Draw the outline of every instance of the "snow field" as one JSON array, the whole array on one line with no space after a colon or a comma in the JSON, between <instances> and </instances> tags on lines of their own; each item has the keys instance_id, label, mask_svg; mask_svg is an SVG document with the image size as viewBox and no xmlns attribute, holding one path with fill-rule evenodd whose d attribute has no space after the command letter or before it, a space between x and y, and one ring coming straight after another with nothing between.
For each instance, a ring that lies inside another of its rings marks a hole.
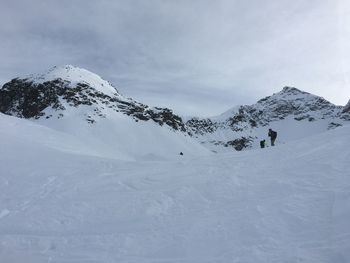
<instances>
[{"instance_id":1,"label":"snow field","mask_svg":"<svg viewBox=\"0 0 350 263\"><path fill-rule=\"evenodd\" d=\"M269 148L204 156L186 155L162 159L155 153L154 158L124 160L109 155L99 156L86 150L89 146L76 141L72 151L72 141L77 138L35 124L29 129L29 122L2 116L0 135L3 141L0 153L0 262L62 262L66 263L105 262L199 262L350 262L350 256L350 139L350 126ZM52 141L60 140L59 147L46 139L56 135ZM32 140L40 131L43 142Z\"/></svg>"}]
</instances>

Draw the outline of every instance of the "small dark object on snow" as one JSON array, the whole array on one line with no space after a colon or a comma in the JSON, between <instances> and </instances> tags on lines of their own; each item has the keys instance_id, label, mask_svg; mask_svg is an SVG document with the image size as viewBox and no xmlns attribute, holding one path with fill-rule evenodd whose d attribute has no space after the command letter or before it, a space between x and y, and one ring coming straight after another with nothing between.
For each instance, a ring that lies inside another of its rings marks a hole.
<instances>
[{"instance_id":1,"label":"small dark object on snow","mask_svg":"<svg viewBox=\"0 0 350 263\"><path fill-rule=\"evenodd\" d=\"M274 146L274 143L277 137L277 132L272 130L273 129L269 129L268 135L271 139L271 146Z\"/></svg>"},{"instance_id":2,"label":"small dark object on snow","mask_svg":"<svg viewBox=\"0 0 350 263\"><path fill-rule=\"evenodd\" d=\"M183 152L180 152L180 155L183 155Z\"/></svg>"},{"instance_id":3,"label":"small dark object on snow","mask_svg":"<svg viewBox=\"0 0 350 263\"><path fill-rule=\"evenodd\" d=\"M265 148L265 140L261 140L260 142L260 146L261 148Z\"/></svg>"}]
</instances>

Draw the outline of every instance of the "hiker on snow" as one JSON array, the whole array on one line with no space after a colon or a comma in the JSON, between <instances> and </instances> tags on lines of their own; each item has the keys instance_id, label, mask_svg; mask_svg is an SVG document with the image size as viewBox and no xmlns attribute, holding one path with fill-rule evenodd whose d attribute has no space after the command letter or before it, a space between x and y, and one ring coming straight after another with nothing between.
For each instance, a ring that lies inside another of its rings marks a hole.
<instances>
[{"instance_id":1,"label":"hiker on snow","mask_svg":"<svg viewBox=\"0 0 350 263\"><path fill-rule=\"evenodd\" d=\"M266 144L265 140L261 140L260 142L260 146L261 148L265 148L265 142Z\"/></svg>"},{"instance_id":2,"label":"hiker on snow","mask_svg":"<svg viewBox=\"0 0 350 263\"><path fill-rule=\"evenodd\" d=\"M277 137L277 132L272 130L273 129L269 129L268 135L271 139L271 146L274 146L274 143Z\"/></svg>"}]
</instances>

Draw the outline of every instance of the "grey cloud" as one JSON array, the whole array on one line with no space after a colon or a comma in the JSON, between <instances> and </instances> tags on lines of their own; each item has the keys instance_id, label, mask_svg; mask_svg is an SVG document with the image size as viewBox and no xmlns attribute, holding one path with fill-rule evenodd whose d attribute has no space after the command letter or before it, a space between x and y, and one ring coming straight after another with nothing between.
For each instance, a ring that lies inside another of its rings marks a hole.
<instances>
[{"instance_id":1,"label":"grey cloud","mask_svg":"<svg viewBox=\"0 0 350 263\"><path fill-rule=\"evenodd\" d=\"M43 71L54 65L72 64L89 69L114 83L124 94L154 105L171 106L178 112L191 114L212 115L238 104L247 104L279 90L285 85L291 85L325 97L338 104L345 104L349 97L348 80L350 53L348 46L350 38L346 25L350 20L345 16L350 7L345 0L317 0L303 1L271 0L267 1L253 0L224 0L218 1L202 0L184 1L157 0L143 1L139 0L93 1L12 0L1 3L0 18L0 81L4 82L14 76Z\"/></svg>"}]
</instances>

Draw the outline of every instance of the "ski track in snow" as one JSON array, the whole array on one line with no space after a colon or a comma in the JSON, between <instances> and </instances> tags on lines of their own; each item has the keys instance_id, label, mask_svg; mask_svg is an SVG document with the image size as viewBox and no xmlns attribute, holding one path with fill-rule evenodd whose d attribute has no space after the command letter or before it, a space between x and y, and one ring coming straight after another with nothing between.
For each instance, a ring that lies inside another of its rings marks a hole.
<instances>
[{"instance_id":1,"label":"ski track in snow","mask_svg":"<svg viewBox=\"0 0 350 263\"><path fill-rule=\"evenodd\" d=\"M179 158L172 161L145 161L131 162L72 154L31 145L11 143L16 150L16 154L2 151L0 163L1 182L0 189L0 262L63 262L67 263L134 262L148 263L155 262L300 262L350 262L350 152L350 127L345 127L291 144L286 144L261 150L218 154L204 157Z\"/></svg>"}]
</instances>

